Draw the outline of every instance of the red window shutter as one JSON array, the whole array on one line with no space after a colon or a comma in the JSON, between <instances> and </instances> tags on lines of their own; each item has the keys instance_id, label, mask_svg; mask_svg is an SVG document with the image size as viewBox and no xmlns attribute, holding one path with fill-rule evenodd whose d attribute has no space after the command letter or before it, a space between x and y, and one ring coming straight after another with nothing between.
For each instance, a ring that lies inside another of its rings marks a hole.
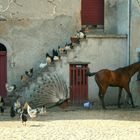
<instances>
[{"instance_id":1,"label":"red window shutter","mask_svg":"<svg viewBox=\"0 0 140 140\"><path fill-rule=\"evenodd\" d=\"M82 25L104 25L104 0L82 0L81 9L81 19Z\"/></svg>"}]
</instances>

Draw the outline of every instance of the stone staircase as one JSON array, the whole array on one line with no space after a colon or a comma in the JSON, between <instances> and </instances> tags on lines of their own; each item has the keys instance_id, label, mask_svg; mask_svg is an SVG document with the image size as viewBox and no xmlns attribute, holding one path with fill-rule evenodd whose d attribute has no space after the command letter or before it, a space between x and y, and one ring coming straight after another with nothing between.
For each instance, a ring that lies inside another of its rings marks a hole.
<instances>
[{"instance_id":1,"label":"stone staircase","mask_svg":"<svg viewBox=\"0 0 140 140\"><path fill-rule=\"evenodd\" d=\"M17 90L12 92L14 93L9 94L7 101L8 99L8 104L14 104L12 103L16 100L17 96L21 96L20 101L23 105L26 102L30 103L31 107L35 108L36 107L41 107L44 105L46 105L58 102L60 98L61 99L65 99L69 98L68 83L68 81L66 81L65 76L68 76L69 74L69 62L72 61L76 61L76 59L80 49L80 44L74 43L73 42L74 48L70 50L69 50L67 54L61 56L61 60L56 62L55 63L45 67L45 68L37 70L34 70L34 72L33 77L29 78L28 82L26 85L22 85L16 89Z\"/></svg>"}]
</instances>

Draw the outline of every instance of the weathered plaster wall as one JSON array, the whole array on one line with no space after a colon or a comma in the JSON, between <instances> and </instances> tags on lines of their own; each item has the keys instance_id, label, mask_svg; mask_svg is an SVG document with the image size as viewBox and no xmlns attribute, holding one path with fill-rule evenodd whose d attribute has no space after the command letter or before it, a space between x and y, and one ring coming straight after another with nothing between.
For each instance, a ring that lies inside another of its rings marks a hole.
<instances>
[{"instance_id":1,"label":"weathered plaster wall","mask_svg":"<svg viewBox=\"0 0 140 140\"><path fill-rule=\"evenodd\" d=\"M128 20L129 15L128 10L129 6L128 5L128 1L126 0L105 0L105 20L104 18L105 22L105 32L108 33L123 34L127 34L128 32Z\"/></svg>"},{"instance_id":2,"label":"weathered plaster wall","mask_svg":"<svg viewBox=\"0 0 140 140\"><path fill-rule=\"evenodd\" d=\"M1 0L0 3L0 39L5 41L4 45L9 48L8 51L8 83L18 82L20 79L20 75L24 74L24 71L29 69L29 68L33 67L37 69L40 62L45 60L45 56L46 52L51 52L52 48L57 48L59 45L63 47L66 42L70 42L70 36L74 34L76 30L80 29L80 0L75 1L75 0L68 1L64 0L23 0L25 1L19 0ZM12 62L16 63L14 67L11 67Z\"/></svg>"},{"instance_id":3,"label":"weathered plaster wall","mask_svg":"<svg viewBox=\"0 0 140 140\"><path fill-rule=\"evenodd\" d=\"M137 61L138 61L138 53L140 52L135 49L140 50L139 40L140 32L139 26L140 24L140 1L138 0L126 0L128 1L122 0L106 0L105 9L105 30L107 33L126 34L127 34L128 37L127 42L127 47L126 51L127 55L127 64L129 63L131 64ZM134 103L136 103L136 105L140 105L139 101L140 96L139 94L140 89L138 85L139 83L136 79L137 74L135 74L132 78L130 85L133 97L134 97ZM130 30L130 35L129 32L129 28Z\"/></svg>"},{"instance_id":4,"label":"weathered plaster wall","mask_svg":"<svg viewBox=\"0 0 140 140\"><path fill-rule=\"evenodd\" d=\"M131 0L131 13L130 17L131 21L130 24L130 63L133 63L139 60L138 57L138 53L140 53L140 27L139 29L140 23L140 2L139 0L133 1L135 0ZM137 75L136 73L132 80L131 84L131 88L132 94L134 98L134 102L136 105L140 105L140 90L139 81L136 80Z\"/></svg>"},{"instance_id":5,"label":"weathered plaster wall","mask_svg":"<svg viewBox=\"0 0 140 140\"><path fill-rule=\"evenodd\" d=\"M137 2L139 1L132 1L131 12L131 26L130 39L131 37L130 42L130 48L131 46L130 51L130 59L131 63L134 62L138 60L138 55L137 57L138 52L136 52L136 48L140 48L140 43L139 39L140 35L140 27L139 29L140 21L140 3Z\"/></svg>"},{"instance_id":6,"label":"weathered plaster wall","mask_svg":"<svg viewBox=\"0 0 140 140\"><path fill-rule=\"evenodd\" d=\"M79 16L80 2L80 0L73 0L69 1L65 0L29 0L0 0L0 12L2 16L0 16L6 18L19 19L25 18L36 19L52 19L57 16L62 15L73 16L71 15L78 16Z\"/></svg>"},{"instance_id":7,"label":"weathered plaster wall","mask_svg":"<svg viewBox=\"0 0 140 140\"><path fill-rule=\"evenodd\" d=\"M20 79L20 75L24 73L24 71L32 67L38 69L39 63L45 60L45 55L47 51L50 52L52 48L57 48L58 45L63 46L67 42L69 42L70 36L74 34L76 30L80 28L80 18L81 0L38 0L0 0L0 41L7 47L8 53L8 83L17 83ZM73 52L70 53L68 58L64 57L61 65L58 65L58 69L61 70L66 78L69 87L69 74L68 61L74 60L77 61L83 61L92 62L89 66L91 70L96 71L103 68L109 68L114 69L127 64L128 46L128 40L122 37L114 38L99 38L95 37L93 38L89 38L87 42L83 42L82 46L78 48ZM104 30L106 34L128 34L128 30L129 2L126 0L105 0L105 21ZM139 36L140 32L138 27L139 27L140 20L139 19L140 7L137 1L132 1L131 34L131 49L130 58L131 62L137 61L137 54L135 50L139 45ZM89 81L89 96L91 99L98 96L98 89L92 77ZM108 92L109 99L116 98L117 94L113 93L118 91L109 87ZM15 66L12 65L15 63ZM85 56L86 50L87 52Z\"/></svg>"},{"instance_id":8,"label":"weathered plaster wall","mask_svg":"<svg viewBox=\"0 0 140 140\"><path fill-rule=\"evenodd\" d=\"M57 69L63 73L64 78L68 79L67 80L67 84L69 87L69 62L90 62L89 66L90 70L95 72L101 69L107 68L108 69L117 69L118 67L122 67L127 65L126 49L127 47L126 36L117 36L119 37L113 36L108 36L90 35L86 41L84 39L81 43L81 46L77 46L75 49L75 50L70 51L68 57L63 57L63 61L61 65L59 63ZM98 88L95 82L94 77L90 77L92 78L88 78L89 82L89 99L92 100L98 100ZM107 104L113 104L117 102L118 90L118 88L108 88L105 100ZM124 100L123 96L126 94L123 94L122 97Z\"/></svg>"},{"instance_id":9,"label":"weathered plaster wall","mask_svg":"<svg viewBox=\"0 0 140 140\"><path fill-rule=\"evenodd\" d=\"M74 35L75 31L80 28L80 18L81 0L73 0L69 1L63 0L23 0L25 1L19 0L0 0L0 19L1 17L0 26L0 38L6 41L10 45L11 52L8 52L8 68L8 81L11 83L17 80L24 71L32 67L36 67L37 68L40 62L45 60L45 55L46 51L51 52L52 48L57 48L59 44L62 47L65 43L70 41L69 39L71 35ZM105 0L105 31L108 33L126 33L126 28L120 28L124 26L126 18L119 18L121 13L122 17L126 17L126 8L124 8L126 3L122 0L116 1L118 0ZM15 67L11 68L11 63L15 62ZM118 11L118 9L124 9L124 11ZM120 19L119 22L116 20Z\"/></svg>"},{"instance_id":10,"label":"weathered plaster wall","mask_svg":"<svg viewBox=\"0 0 140 140\"><path fill-rule=\"evenodd\" d=\"M117 69L118 67L122 67L126 65L127 65L126 52L127 45L126 42L126 38L124 37L114 37L116 38L110 37L105 38L107 37L100 38L96 37L98 38L90 38L87 43L88 49L85 47L83 51L82 49L82 53L84 54L87 49L88 51L87 56L88 57L83 58L84 61L88 61L90 62L89 67L91 71L96 71L107 68L108 69ZM116 99L118 95L118 88L108 88L107 93L105 99L106 103L113 104L111 103L116 103L117 101ZM95 82L94 77L90 78L89 79L89 95L90 99L98 99L98 88ZM84 55L79 55L82 56L84 57ZM81 57L80 60L82 59ZM83 45L84 47L84 44Z\"/></svg>"}]
</instances>

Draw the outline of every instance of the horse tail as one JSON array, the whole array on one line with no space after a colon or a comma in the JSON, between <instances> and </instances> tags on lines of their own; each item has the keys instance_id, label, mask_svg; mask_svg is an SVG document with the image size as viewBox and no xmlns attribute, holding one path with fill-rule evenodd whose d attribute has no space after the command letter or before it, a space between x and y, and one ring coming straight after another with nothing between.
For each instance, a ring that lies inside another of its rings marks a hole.
<instances>
[{"instance_id":1,"label":"horse tail","mask_svg":"<svg viewBox=\"0 0 140 140\"><path fill-rule=\"evenodd\" d=\"M97 73L95 72L90 72L89 69L86 71L86 76L89 76L90 77L95 75Z\"/></svg>"}]
</instances>

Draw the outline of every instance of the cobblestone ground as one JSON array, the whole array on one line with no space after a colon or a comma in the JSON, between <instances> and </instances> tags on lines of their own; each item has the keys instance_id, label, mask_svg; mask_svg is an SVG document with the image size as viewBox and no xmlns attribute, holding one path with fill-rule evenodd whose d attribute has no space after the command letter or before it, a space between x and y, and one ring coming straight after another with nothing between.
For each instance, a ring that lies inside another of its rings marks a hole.
<instances>
[{"instance_id":1,"label":"cobblestone ground","mask_svg":"<svg viewBox=\"0 0 140 140\"><path fill-rule=\"evenodd\" d=\"M140 109L118 109L114 107L114 110L113 108L103 111L105 110L100 109L86 110L82 109L78 110L59 110L57 111L51 110L47 112L47 115L43 116L39 116L34 120L30 120L32 119L28 118L27 125L23 126L18 116L12 119L9 115L9 110L4 114L0 116L0 140L129 140L127 139L136 140L140 140Z\"/></svg>"}]
</instances>

